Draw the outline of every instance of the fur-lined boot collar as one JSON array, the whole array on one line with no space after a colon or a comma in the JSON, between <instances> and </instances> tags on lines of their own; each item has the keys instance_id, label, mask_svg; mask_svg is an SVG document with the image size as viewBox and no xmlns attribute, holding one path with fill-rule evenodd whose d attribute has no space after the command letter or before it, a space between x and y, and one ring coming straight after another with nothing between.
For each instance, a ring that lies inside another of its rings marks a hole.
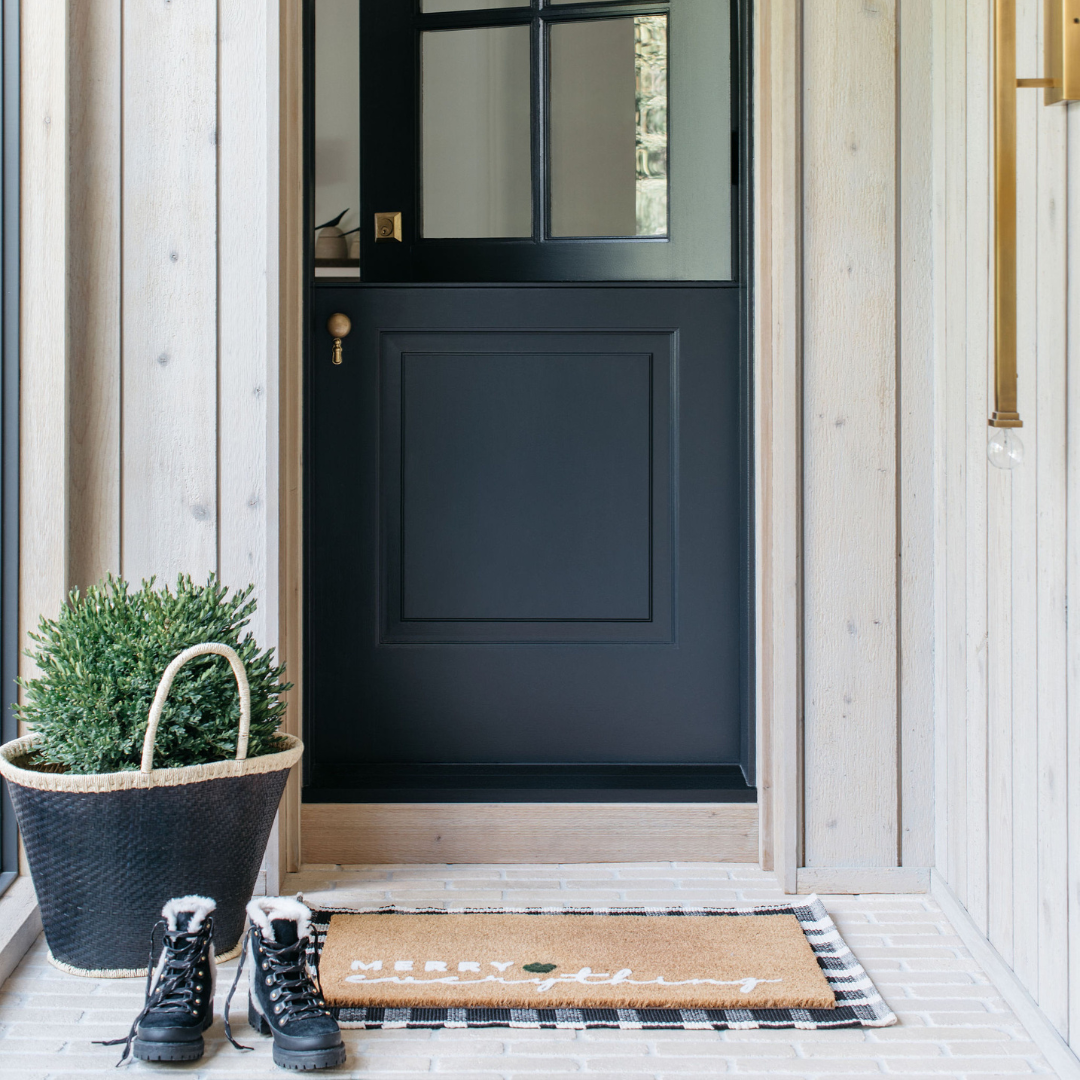
<instances>
[{"instance_id":1,"label":"fur-lined boot collar","mask_svg":"<svg viewBox=\"0 0 1080 1080\"><path fill-rule=\"evenodd\" d=\"M190 913L191 917L184 929L184 933L196 933L201 927L204 921L216 908L216 902L212 899L195 895L170 899L162 910L162 917L166 920L169 932L174 932L178 930L178 916L182 913Z\"/></svg>"},{"instance_id":2,"label":"fur-lined boot collar","mask_svg":"<svg viewBox=\"0 0 1080 1080\"><path fill-rule=\"evenodd\" d=\"M252 899L248 904L246 909L248 917L264 938L271 942L276 941L272 924L274 920L296 921L298 941L310 937L310 928L311 910L297 898L287 897L271 897L263 896Z\"/></svg>"}]
</instances>

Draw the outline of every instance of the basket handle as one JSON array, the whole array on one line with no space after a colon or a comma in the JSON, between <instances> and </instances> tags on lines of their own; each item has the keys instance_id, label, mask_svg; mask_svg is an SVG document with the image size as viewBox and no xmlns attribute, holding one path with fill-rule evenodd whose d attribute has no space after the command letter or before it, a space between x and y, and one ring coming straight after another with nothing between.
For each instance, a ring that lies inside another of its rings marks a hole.
<instances>
[{"instance_id":1,"label":"basket handle","mask_svg":"<svg viewBox=\"0 0 1080 1080\"><path fill-rule=\"evenodd\" d=\"M146 775L152 772L156 733L164 706L176 674L182 666L195 657L208 654L224 656L229 661L238 685L240 701L240 717L236 761L246 760L249 738L251 714L249 684L243 663L234 649L222 643L206 642L189 647L174 658L167 667L159 683L149 714L148 724L144 740L141 764L141 772Z\"/></svg>"}]
</instances>

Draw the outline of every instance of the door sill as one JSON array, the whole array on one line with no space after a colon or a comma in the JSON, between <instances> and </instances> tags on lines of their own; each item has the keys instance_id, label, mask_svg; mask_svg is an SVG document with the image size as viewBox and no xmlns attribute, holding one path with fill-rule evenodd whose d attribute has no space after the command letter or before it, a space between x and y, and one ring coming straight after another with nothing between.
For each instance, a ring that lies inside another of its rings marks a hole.
<instances>
[{"instance_id":1,"label":"door sill","mask_svg":"<svg viewBox=\"0 0 1080 1080\"><path fill-rule=\"evenodd\" d=\"M544 803L306 803L302 807L302 855L305 863L337 865L463 863L566 863L694 861L758 862L758 806L754 803L584 803L580 802Z\"/></svg>"}]
</instances>

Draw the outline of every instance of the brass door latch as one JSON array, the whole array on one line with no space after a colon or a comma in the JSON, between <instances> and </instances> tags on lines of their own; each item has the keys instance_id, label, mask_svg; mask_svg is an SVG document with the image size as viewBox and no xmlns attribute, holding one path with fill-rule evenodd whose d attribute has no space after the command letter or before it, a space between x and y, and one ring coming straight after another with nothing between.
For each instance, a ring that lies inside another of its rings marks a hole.
<instances>
[{"instance_id":1,"label":"brass door latch","mask_svg":"<svg viewBox=\"0 0 1080 1080\"><path fill-rule=\"evenodd\" d=\"M402 241L402 217L401 212L376 212L374 216L375 232L375 243Z\"/></svg>"},{"instance_id":2,"label":"brass door latch","mask_svg":"<svg viewBox=\"0 0 1080 1080\"><path fill-rule=\"evenodd\" d=\"M341 365L343 360L342 339L349 334L351 327L351 319L343 313L335 313L328 318L327 329L333 339L332 356L332 364L336 366Z\"/></svg>"}]
</instances>

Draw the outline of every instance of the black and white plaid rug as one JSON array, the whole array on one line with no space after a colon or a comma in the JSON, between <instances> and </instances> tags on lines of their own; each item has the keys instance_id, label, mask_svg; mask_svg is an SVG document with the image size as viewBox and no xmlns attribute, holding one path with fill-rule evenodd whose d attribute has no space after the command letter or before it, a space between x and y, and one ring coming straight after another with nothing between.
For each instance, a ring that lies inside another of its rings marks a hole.
<instances>
[{"instance_id":1,"label":"black and white plaid rug","mask_svg":"<svg viewBox=\"0 0 1080 1080\"><path fill-rule=\"evenodd\" d=\"M343 1028L464 1028L468 1027L670 1029L709 1030L767 1028L794 1028L881 1027L896 1023L896 1017L882 999L870 979L842 939L821 901L815 895L790 903L718 908L573 907L443 908L439 907L319 908L313 910L313 931L308 960L316 969L332 914L357 912L441 914L452 913L514 913L556 917L566 914L621 915L650 915L660 917L722 916L756 914L795 914L837 999L835 1009L540 1009L430 1008L336 1008L331 1010Z\"/></svg>"}]
</instances>

